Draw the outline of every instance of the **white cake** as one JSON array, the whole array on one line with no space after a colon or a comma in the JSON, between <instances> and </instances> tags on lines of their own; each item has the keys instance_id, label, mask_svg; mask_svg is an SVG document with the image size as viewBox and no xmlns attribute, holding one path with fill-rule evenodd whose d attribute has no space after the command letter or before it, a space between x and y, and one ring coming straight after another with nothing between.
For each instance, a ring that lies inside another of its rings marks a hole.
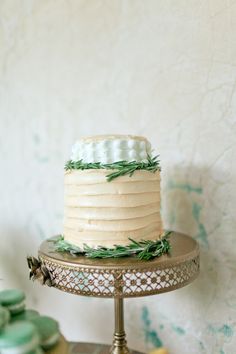
<instances>
[{"instance_id":1,"label":"white cake","mask_svg":"<svg viewBox=\"0 0 236 354\"><path fill-rule=\"evenodd\" d=\"M86 244L92 247L104 246L111 248L116 244L125 245L130 243L129 237L135 240L156 240L160 237L162 226L160 212L160 171L135 170L131 177L128 173L108 181L106 176L113 172L109 167L101 166L103 168L93 169L70 169L65 172L65 205L64 228L64 239L73 244L80 247ZM73 147L71 160L75 162L80 160L84 163L92 163L111 164L121 160L128 161L147 162L148 157L151 153L151 146L146 138L133 136L109 135L84 138L79 140Z\"/></svg>"}]
</instances>

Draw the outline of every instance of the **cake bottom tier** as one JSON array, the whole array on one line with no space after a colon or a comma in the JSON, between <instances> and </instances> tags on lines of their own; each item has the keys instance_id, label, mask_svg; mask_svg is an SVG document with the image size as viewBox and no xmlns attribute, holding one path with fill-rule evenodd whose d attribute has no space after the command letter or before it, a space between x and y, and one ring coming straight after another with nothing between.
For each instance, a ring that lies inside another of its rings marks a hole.
<instances>
[{"instance_id":1,"label":"cake bottom tier","mask_svg":"<svg viewBox=\"0 0 236 354\"><path fill-rule=\"evenodd\" d=\"M160 174L158 170L154 173L146 171L136 171L132 176L126 175L120 177L110 182L107 181L106 177L110 170L104 170L100 169L96 170L74 170L66 172L65 177L65 198L64 227L63 236L66 241L81 248L85 245L95 248L99 246L111 248L117 245L127 245L131 243L130 238L137 241L146 240L158 240L162 231L162 226L160 212Z\"/></svg>"},{"instance_id":2,"label":"cake bottom tier","mask_svg":"<svg viewBox=\"0 0 236 354\"><path fill-rule=\"evenodd\" d=\"M147 227L131 231L133 232L122 231L118 232L106 231L92 231L94 232L86 231L81 231L81 232L70 229L64 228L64 239L70 243L79 247L83 248L84 244L95 248L99 246L102 246L110 248L114 247L114 245L127 245L131 243L130 238L137 241L144 240L155 240L159 239L162 232L161 223L156 223Z\"/></svg>"}]
</instances>

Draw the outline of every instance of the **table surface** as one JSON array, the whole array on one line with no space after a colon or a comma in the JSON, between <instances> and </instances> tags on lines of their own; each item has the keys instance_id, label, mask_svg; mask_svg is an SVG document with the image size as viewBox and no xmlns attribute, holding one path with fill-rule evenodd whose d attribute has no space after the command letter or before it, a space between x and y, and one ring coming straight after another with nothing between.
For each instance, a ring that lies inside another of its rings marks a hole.
<instances>
[{"instance_id":1,"label":"table surface","mask_svg":"<svg viewBox=\"0 0 236 354\"><path fill-rule=\"evenodd\" d=\"M111 345L99 344L95 343L77 342L69 342L61 335L60 339L57 345L49 350L46 351L47 354L109 354L111 347ZM133 350L130 350L130 354L144 354Z\"/></svg>"},{"instance_id":2,"label":"table surface","mask_svg":"<svg viewBox=\"0 0 236 354\"><path fill-rule=\"evenodd\" d=\"M44 268L49 274L52 286L60 290L78 295L112 298L113 297L137 297L151 295L175 290L188 284L196 278L199 272L199 247L196 241L190 237L180 233L172 232L170 238L171 252L148 261L140 260L135 257L131 257L102 259L90 259L84 256L74 256L66 252L56 252L54 238L46 240L41 244L39 251L39 258Z\"/></svg>"}]
</instances>

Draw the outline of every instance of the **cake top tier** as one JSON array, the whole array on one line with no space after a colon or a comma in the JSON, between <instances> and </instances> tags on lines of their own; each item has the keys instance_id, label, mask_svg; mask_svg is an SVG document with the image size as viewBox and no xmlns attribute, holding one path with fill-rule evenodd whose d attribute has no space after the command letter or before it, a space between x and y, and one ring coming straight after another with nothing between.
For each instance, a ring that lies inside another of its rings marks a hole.
<instances>
[{"instance_id":1,"label":"cake top tier","mask_svg":"<svg viewBox=\"0 0 236 354\"><path fill-rule=\"evenodd\" d=\"M139 162L143 161L147 161L148 155L151 155L151 145L145 137L128 135L102 135L96 136L85 137L78 140L73 146L72 151L71 160L75 162L81 160L86 163L91 163L100 162L104 164L117 162L122 160L130 162L131 161L135 161Z\"/></svg>"}]
</instances>

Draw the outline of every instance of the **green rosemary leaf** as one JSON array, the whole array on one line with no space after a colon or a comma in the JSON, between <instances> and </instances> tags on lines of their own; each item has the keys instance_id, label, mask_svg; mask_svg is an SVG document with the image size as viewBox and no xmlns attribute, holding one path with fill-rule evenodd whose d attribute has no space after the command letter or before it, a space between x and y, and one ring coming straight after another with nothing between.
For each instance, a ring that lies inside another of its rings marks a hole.
<instances>
[{"instance_id":1,"label":"green rosemary leaf","mask_svg":"<svg viewBox=\"0 0 236 354\"><path fill-rule=\"evenodd\" d=\"M126 246L116 245L112 248L108 248L100 246L96 248L93 248L85 244L82 249L67 242L61 237L54 241L56 251L61 252L68 252L74 255L84 255L89 258L118 258L131 256L135 256L142 260L149 260L162 255L170 252L171 247L168 239L172 231L166 231L161 237L161 238L155 241L151 240L146 240L136 241L130 238L129 237L130 243Z\"/></svg>"},{"instance_id":2,"label":"green rosemary leaf","mask_svg":"<svg viewBox=\"0 0 236 354\"><path fill-rule=\"evenodd\" d=\"M132 161L130 162L123 160L112 163L107 164L103 164L99 162L93 163L84 163L82 160L76 161L69 160L65 166L65 170L69 170L78 169L82 170L91 169L105 169L116 170L113 172L109 173L106 177L109 182L116 178L120 176L127 175L131 177L136 170L146 170L154 173L161 170L160 166L160 162L158 159L159 155L152 157L148 154L147 162L142 162Z\"/></svg>"},{"instance_id":3,"label":"green rosemary leaf","mask_svg":"<svg viewBox=\"0 0 236 354\"><path fill-rule=\"evenodd\" d=\"M139 242L131 238L128 239L132 242L131 245L133 245L135 247L136 246L140 246Z\"/></svg>"}]
</instances>

